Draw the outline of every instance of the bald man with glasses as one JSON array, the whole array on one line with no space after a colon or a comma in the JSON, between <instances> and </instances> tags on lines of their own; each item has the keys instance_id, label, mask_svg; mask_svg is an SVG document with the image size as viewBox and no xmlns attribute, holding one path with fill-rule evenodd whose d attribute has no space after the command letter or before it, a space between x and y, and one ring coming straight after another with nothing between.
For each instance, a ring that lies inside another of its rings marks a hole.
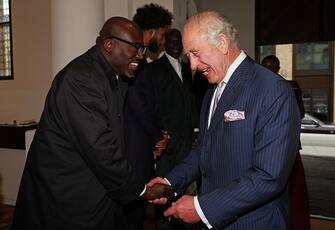
<instances>
[{"instance_id":1,"label":"bald man with glasses","mask_svg":"<svg viewBox=\"0 0 335 230\"><path fill-rule=\"evenodd\" d=\"M125 155L123 120L123 106L126 89L124 83L120 80L120 76L133 77L145 50L143 44L143 35L141 29L133 22L121 17L113 17L106 22L100 32L95 45L82 55L72 61L62 70L55 77L45 103L45 107L36 133L29 151L21 182L14 215L12 230L93 230L128 229L128 224L125 218L124 206L134 200L142 198L148 200L154 197L167 197L173 194L172 188L162 185L155 187L148 187L141 179L131 165Z\"/></svg>"}]
</instances>

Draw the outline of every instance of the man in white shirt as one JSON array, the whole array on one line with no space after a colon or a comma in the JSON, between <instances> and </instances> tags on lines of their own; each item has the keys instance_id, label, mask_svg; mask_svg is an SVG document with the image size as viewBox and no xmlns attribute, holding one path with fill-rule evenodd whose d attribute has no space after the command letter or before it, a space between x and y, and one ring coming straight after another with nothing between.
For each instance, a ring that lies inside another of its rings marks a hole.
<instances>
[{"instance_id":1,"label":"man in white shirt","mask_svg":"<svg viewBox=\"0 0 335 230\"><path fill-rule=\"evenodd\" d=\"M145 74L150 77L152 83L152 87L154 91L155 108L155 112L157 119L161 123L161 127L169 133L170 138L167 150L160 154L156 154L157 160L156 175L164 177L179 163L184 159L191 150L192 144L193 129L196 124L196 116L197 116L194 98L192 94L192 74L190 64L181 61L180 56L183 50L181 34L179 30L175 29L170 29L165 36L165 51L163 56L157 60L148 64L144 70ZM166 207L160 212L158 211L163 208L159 205L155 212L162 215L156 215L157 219L156 229L168 229L168 225L167 218L164 219L163 212ZM185 226L178 225L173 228L181 229ZM172 219L170 223L173 226L176 222Z\"/></svg>"}]
</instances>

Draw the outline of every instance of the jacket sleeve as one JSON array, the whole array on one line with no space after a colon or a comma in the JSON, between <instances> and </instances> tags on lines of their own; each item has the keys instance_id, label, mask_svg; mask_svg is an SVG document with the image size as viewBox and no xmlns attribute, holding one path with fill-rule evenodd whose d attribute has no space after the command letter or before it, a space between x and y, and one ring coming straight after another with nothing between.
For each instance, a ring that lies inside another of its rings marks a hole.
<instances>
[{"instance_id":1,"label":"jacket sleeve","mask_svg":"<svg viewBox=\"0 0 335 230\"><path fill-rule=\"evenodd\" d=\"M144 184L140 184L121 149L119 141L122 137L118 137L116 130L122 127L113 127L113 123L110 119L119 119L110 117L110 109L117 109L117 105L110 105L106 98L106 94L110 93L106 89L111 90L105 86L110 82L104 78L91 75L88 72L83 74L74 74L75 76L65 79L63 84L56 94L55 104L59 108L61 119L65 124L63 128L74 144L74 148L78 151L85 163L98 179L104 187L111 198L123 204L127 203L138 197L144 188Z\"/></svg>"}]
</instances>

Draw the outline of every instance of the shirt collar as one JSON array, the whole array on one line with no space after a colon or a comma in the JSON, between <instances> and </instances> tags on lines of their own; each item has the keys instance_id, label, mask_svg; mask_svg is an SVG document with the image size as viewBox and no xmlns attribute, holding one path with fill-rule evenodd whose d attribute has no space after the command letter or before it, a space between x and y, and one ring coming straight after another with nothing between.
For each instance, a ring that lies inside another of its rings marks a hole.
<instances>
[{"instance_id":1,"label":"shirt collar","mask_svg":"<svg viewBox=\"0 0 335 230\"><path fill-rule=\"evenodd\" d=\"M238 56L229 67L225 76L221 82L220 80L220 83L223 82L226 84L227 84L231 77L234 72L242 62L247 56L243 50L241 50L240 54Z\"/></svg>"},{"instance_id":2,"label":"shirt collar","mask_svg":"<svg viewBox=\"0 0 335 230\"><path fill-rule=\"evenodd\" d=\"M165 55L166 55L170 62L173 62L178 63L176 62L180 63L180 59L177 59L168 54L166 51L164 51Z\"/></svg>"}]
</instances>

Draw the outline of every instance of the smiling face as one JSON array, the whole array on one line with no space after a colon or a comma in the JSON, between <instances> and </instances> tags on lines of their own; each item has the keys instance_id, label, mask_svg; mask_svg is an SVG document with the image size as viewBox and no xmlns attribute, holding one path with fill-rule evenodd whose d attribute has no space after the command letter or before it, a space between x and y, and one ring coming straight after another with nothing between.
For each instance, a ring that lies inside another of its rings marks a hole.
<instances>
[{"instance_id":1,"label":"smiling face","mask_svg":"<svg viewBox=\"0 0 335 230\"><path fill-rule=\"evenodd\" d=\"M143 60L143 55L135 46L139 47L139 44L143 45L143 34L141 29L134 23L126 19L118 17L114 17L107 21L104 26L100 34L102 38L103 47L102 51L107 60L111 65L116 74L121 75L125 75L129 77L134 77L139 63L142 58Z\"/></svg>"},{"instance_id":2,"label":"smiling face","mask_svg":"<svg viewBox=\"0 0 335 230\"><path fill-rule=\"evenodd\" d=\"M197 70L201 71L208 81L210 83L219 83L224 77L227 71L229 65L226 45L225 43L223 48L222 45L217 47L209 43L199 34L200 32L198 26L192 25L184 29L183 36L183 41L184 49L186 54L189 58L191 63L191 67L193 70Z\"/></svg>"},{"instance_id":3,"label":"smiling face","mask_svg":"<svg viewBox=\"0 0 335 230\"><path fill-rule=\"evenodd\" d=\"M114 44L113 45L114 47L113 52L111 56L111 61L112 59L114 69L119 73L117 74L125 75L129 77L134 77L137 70L138 65L143 56L134 46L118 40L112 39ZM138 43L143 44L142 41L142 36L141 36L137 33L131 33L127 34L123 34L118 36L121 38L129 42L134 43Z\"/></svg>"},{"instance_id":4,"label":"smiling face","mask_svg":"<svg viewBox=\"0 0 335 230\"><path fill-rule=\"evenodd\" d=\"M181 35L179 31L175 29L171 29L173 30L167 32L165 36L165 51L170 55L176 59L178 59L180 56L183 50L182 41Z\"/></svg>"},{"instance_id":5,"label":"smiling face","mask_svg":"<svg viewBox=\"0 0 335 230\"><path fill-rule=\"evenodd\" d=\"M229 68L242 51L238 48L237 35L237 31L227 17L215 11L205 11L200 13L196 14L189 18L184 27L183 34L183 44L185 53L190 59L192 69L201 71L208 81L210 83L220 83L225 77Z\"/></svg>"},{"instance_id":6,"label":"smiling face","mask_svg":"<svg viewBox=\"0 0 335 230\"><path fill-rule=\"evenodd\" d=\"M210 44L205 40L206 36L201 36L201 32L196 24L192 24L184 28L183 35L183 44L186 55L189 57L192 69L201 71L208 81L210 83L219 83L224 77L227 71L230 64L229 53L229 43L223 35L219 35L221 43L217 46Z\"/></svg>"}]
</instances>

